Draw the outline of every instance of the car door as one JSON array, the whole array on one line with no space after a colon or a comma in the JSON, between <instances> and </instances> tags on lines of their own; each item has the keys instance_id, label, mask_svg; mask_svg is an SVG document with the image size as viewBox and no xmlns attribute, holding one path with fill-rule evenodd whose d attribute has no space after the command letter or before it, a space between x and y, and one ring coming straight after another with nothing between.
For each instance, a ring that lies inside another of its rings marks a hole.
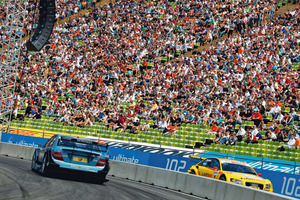
<instances>
[{"instance_id":1,"label":"car door","mask_svg":"<svg viewBox=\"0 0 300 200\"><path fill-rule=\"evenodd\" d=\"M217 179L220 177L218 177L220 169L220 163L218 159L212 159L211 167L212 171L212 177Z\"/></svg>"},{"instance_id":2,"label":"car door","mask_svg":"<svg viewBox=\"0 0 300 200\"><path fill-rule=\"evenodd\" d=\"M208 158L206 159L202 162L199 164L199 168L198 169L199 175L209 177L209 174L210 170L209 170L212 160L211 158Z\"/></svg>"},{"instance_id":3,"label":"car door","mask_svg":"<svg viewBox=\"0 0 300 200\"><path fill-rule=\"evenodd\" d=\"M46 153L50 148L51 150L51 148L56 140L57 136L56 135L51 137L40 151L39 154L39 162L43 162L44 157Z\"/></svg>"}]
</instances>

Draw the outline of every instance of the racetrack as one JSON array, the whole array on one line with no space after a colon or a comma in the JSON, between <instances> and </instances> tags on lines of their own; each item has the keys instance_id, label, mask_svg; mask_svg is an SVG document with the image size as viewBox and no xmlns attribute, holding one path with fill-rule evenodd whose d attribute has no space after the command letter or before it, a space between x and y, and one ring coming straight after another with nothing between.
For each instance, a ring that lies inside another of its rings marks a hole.
<instances>
[{"instance_id":1,"label":"racetrack","mask_svg":"<svg viewBox=\"0 0 300 200\"><path fill-rule=\"evenodd\" d=\"M44 199L57 199L70 200L81 199L85 200L92 199L103 199L107 200L112 199L124 200L129 199L133 199L137 200L144 199L170 199L174 200L187 199L203 199L197 197L171 190L146 184L118 178L110 176L108 176L109 182L100 185L95 183L95 180L73 173L62 173L54 175L50 177L44 177L36 173L31 171L30 165L30 161L13 158L10 157L0 156L0 199Z\"/></svg>"}]
</instances>

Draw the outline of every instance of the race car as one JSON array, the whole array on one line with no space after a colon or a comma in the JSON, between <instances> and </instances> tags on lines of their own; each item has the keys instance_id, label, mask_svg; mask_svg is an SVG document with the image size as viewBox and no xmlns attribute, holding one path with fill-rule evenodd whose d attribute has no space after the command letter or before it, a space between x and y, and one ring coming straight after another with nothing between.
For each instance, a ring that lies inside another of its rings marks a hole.
<instances>
[{"instance_id":1,"label":"race car","mask_svg":"<svg viewBox=\"0 0 300 200\"><path fill-rule=\"evenodd\" d=\"M273 192L273 187L271 181L267 179L261 178L261 174L257 174L255 170L251 166L246 163L239 161L229 159L217 158L203 158L197 157L201 160L198 164L192 166L188 171L189 174L193 174L212 178L230 182L263 190ZM194 156L193 156L193 158L198 158Z\"/></svg>"},{"instance_id":2,"label":"race car","mask_svg":"<svg viewBox=\"0 0 300 200\"><path fill-rule=\"evenodd\" d=\"M101 185L102 184L107 181L106 176L109 171L109 159L110 157L107 144L100 143L96 141L88 139L69 136L59 135L55 135L49 139L43 148L36 148L32 158L31 166L31 170L39 172L43 175L47 175L49 171L64 170L74 170L76 171L93 173L97 175L97 179Z\"/></svg>"}]
</instances>

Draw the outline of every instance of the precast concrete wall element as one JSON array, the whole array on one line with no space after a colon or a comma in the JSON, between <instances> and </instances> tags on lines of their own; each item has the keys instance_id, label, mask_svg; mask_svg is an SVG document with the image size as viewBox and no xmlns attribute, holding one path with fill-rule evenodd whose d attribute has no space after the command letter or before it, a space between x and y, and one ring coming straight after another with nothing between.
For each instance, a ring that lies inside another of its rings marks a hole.
<instances>
[{"instance_id":1,"label":"precast concrete wall element","mask_svg":"<svg viewBox=\"0 0 300 200\"><path fill-rule=\"evenodd\" d=\"M2 155L19 158L24 159L31 160L34 152L35 148L30 147L26 146L18 145L14 144L4 143L0 142L0 155Z\"/></svg>"},{"instance_id":2,"label":"precast concrete wall element","mask_svg":"<svg viewBox=\"0 0 300 200\"><path fill-rule=\"evenodd\" d=\"M236 184L218 180L185 173L172 171L164 169L134 164L127 163L116 161L110 161L112 170L108 173L115 176L128 179L142 182L175 190L205 198L215 200L242 200L240 199L249 200L289 200L293 198L244 186L238 185Z\"/></svg>"},{"instance_id":3,"label":"precast concrete wall element","mask_svg":"<svg viewBox=\"0 0 300 200\"><path fill-rule=\"evenodd\" d=\"M213 200L242 200L240 199L249 200L290 200L294 198L268 192L239 185L227 182L185 173L172 171L164 169L135 164L128 163L110 160L110 170L109 174L118 177L142 182L175 190ZM34 152L34 148L30 147L0 142L0 155L3 155L30 160Z\"/></svg>"}]
</instances>

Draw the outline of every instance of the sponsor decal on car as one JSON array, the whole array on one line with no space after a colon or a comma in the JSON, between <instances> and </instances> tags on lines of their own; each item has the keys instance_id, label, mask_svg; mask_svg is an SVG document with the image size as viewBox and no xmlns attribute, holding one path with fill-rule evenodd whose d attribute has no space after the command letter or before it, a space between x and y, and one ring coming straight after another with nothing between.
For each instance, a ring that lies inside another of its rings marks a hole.
<instances>
[{"instance_id":1,"label":"sponsor decal on car","mask_svg":"<svg viewBox=\"0 0 300 200\"><path fill-rule=\"evenodd\" d=\"M215 176L219 174L219 171L215 171L214 170L213 175L215 175Z\"/></svg>"}]
</instances>

